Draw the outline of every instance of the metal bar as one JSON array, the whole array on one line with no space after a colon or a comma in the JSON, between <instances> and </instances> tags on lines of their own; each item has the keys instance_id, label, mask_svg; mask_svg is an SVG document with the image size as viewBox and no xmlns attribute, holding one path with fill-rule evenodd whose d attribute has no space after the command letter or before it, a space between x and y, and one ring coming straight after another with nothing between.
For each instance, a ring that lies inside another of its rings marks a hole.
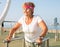
<instances>
[{"instance_id":1,"label":"metal bar","mask_svg":"<svg viewBox=\"0 0 60 47\"><path fill-rule=\"evenodd\" d=\"M25 47L25 38L24 40L24 47Z\"/></svg>"},{"instance_id":2,"label":"metal bar","mask_svg":"<svg viewBox=\"0 0 60 47\"><path fill-rule=\"evenodd\" d=\"M47 47L49 47L49 38L44 38L42 42L44 43L44 44L40 44L39 46L36 42L36 44L38 47L41 46L42 47L42 46L45 47L45 43L46 40L47 42ZM25 41L24 37L18 37L20 38L15 38L11 39L10 43L12 41L24 39L24 47L25 47ZM2 41L5 43L6 43L6 47L9 47L9 42L6 40ZM43 45L44 45L44 46L43 46Z\"/></svg>"},{"instance_id":3,"label":"metal bar","mask_svg":"<svg viewBox=\"0 0 60 47\"><path fill-rule=\"evenodd\" d=\"M47 39L47 47L49 47L49 39Z\"/></svg>"},{"instance_id":4,"label":"metal bar","mask_svg":"<svg viewBox=\"0 0 60 47\"><path fill-rule=\"evenodd\" d=\"M18 38L12 38L10 42L13 41L17 40L24 39L24 37L20 37ZM3 40L4 43L7 43L7 40Z\"/></svg>"},{"instance_id":5,"label":"metal bar","mask_svg":"<svg viewBox=\"0 0 60 47\"><path fill-rule=\"evenodd\" d=\"M45 38L42 40L42 44L39 45L36 43L38 46L39 47L39 46L44 47L45 47L45 40L47 43L47 47L49 47L49 38Z\"/></svg>"},{"instance_id":6,"label":"metal bar","mask_svg":"<svg viewBox=\"0 0 60 47\"><path fill-rule=\"evenodd\" d=\"M20 37L18 38L12 38L10 42L6 40L3 40L3 41L6 45L6 47L9 47L9 43L12 41L24 39L24 37ZM25 45L25 44L24 43L24 45Z\"/></svg>"},{"instance_id":7,"label":"metal bar","mask_svg":"<svg viewBox=\"0 0 60 47\"><path fill-rule=\"evenodd\" d=\"M5 43L6 47L9 47L9 43L7 43L9 42Z\"/></svg>"},{"instance_id":8,"label":"metal bar","mask_svg":"<svg viewBox=\"0 0 60 47\"><path fill-rule=\"evenodd\" d=\"M45 47L45 40L47 43L47 47L49 47L49 38L45 38L44 40L43 38L43 45L41 46Z\"/></svg>"}]
</instances>

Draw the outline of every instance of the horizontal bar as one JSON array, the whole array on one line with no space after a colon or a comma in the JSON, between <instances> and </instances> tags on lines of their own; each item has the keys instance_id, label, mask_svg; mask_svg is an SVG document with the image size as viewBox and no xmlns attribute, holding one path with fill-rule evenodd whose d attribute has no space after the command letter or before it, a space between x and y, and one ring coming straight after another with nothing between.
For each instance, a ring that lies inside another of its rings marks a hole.
<instances>
[{"instance_id":1,"label":"horizontal bar","mask_svg":"<svg viewBox=\"0 0 60 47\"><path fill-rule=\"evenodd\" d=\"M17 38L13 38L9 41L11 42L12 41L24 39L24 37L19 37ZM8 43L8 41L7 40L3 40L4 43Z\"/></svg>"},{"instance_id":2,"label":"horizontal bar","mask_svg":"<svg viewBox=\"0 0 60 47\"><path fill-rule=\"evenodd\" d=\"M24 37L20 37L16 38L12 38L10 42L12 41L24 39ZM41 41L43 42L48 40L50 38L45 38ZM7 43L7 40L3 40L4 43Z\"/></svg>"},{"instance_id":3,"label":"horizontal bar","mask_svg":"<svg viewBox=\"0 0 60 47\"><path fill-rule=\"evenodd\" d=\"M41 41L43 42L48 40L50 38L48 37L49 38L45 38Z\"/></svg>"}]
</instances>

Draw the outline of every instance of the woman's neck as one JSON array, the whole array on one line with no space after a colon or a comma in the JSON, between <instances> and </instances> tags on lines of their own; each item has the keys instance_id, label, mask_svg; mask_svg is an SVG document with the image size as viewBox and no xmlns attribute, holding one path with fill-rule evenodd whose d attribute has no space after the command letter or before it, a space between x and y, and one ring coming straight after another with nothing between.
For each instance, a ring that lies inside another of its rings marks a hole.
<instances>
[{"instance_id":1,"label":"woman's neck","mask_svg":"<svg viewBox=\"0 0 60 47\"><path fill-rule=\"evenodd\" d=\"M28 17L27 15L25 18L25 23L28 25L32 22L33 18L33 16L29 17L31 16Z\"/></svg>"},{"instance_id":2,"label":"woman's neck","mask_svg":"<svg viewBox=\"0 0 60 47\"><path fill-rule=\"evenodd\" d=\"M28 16L25 17L29 19L33 18L33 15L30 15Z\"/></svg>"}]
</instances>

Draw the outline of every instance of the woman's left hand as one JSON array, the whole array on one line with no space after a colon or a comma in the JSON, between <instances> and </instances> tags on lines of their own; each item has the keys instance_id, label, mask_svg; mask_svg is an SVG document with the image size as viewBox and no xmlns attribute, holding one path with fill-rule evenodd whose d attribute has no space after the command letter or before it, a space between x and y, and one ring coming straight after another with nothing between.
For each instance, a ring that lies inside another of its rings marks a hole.
<instances>
[{"instance_id":1,"label":"woman's left hand","mask_svg":"<svg viewBox=\"0 0 60 47\"><path fill-rule=\"evenodd\" d=\"M36 41L36 43L40 44L38 45L42 44L42 39L41 38L37 38Z\"/></svg>"}]
</instances>

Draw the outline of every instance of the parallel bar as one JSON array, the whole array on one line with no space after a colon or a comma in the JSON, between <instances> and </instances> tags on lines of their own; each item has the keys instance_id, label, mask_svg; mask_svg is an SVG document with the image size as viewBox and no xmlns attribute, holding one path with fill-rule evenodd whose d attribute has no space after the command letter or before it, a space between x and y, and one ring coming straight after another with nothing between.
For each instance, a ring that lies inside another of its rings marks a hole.
<instances>
[{"instance_id":1,"label":"parallel bar","mask_svg":"<svg viewBox=\"0 0 60 47\"><path fill-rule=\"evenodd\" d=\"M40 47L45 47L45 40L47 43L47 47L49 47L49 38L45 38L42 40L42 44L40 45L38 45L37 43L35 44L39 46L37 47L42 46Z\"/></svg>"},{"instance_id":2,"label":"parallel bar","mask_svg":"<svg viewBox=\"0 0 60 47\"><path fill-rule=\"evenodd\" d=\"M47 41L47 47L49 47L49 38L44 38L42 42L44 43L44 45L42 45L41 44L41 47L43 46L44 47L45 46L45 41ZM25 41L24 37L18 37L20 38L15 38L11 39L10 43L12 41L24 39L24 47L25 47ZM6 47L9 47L9 42L6 40L2 41L5 43L6 43ZM36 42L37 46L38 45L38 47L40 46L40 45L37 44Z\"/></svg>"},{"instance_id":3,"label":"parallel bar","mask_svg":"<svg viewBox=\"0 0 60 47\"><path fill-rule=\"evenodd\" d=\"M24 39L24 37L21 37L17 38L12 38L10 42L12 41ZM8 41L7 40L3 40L4 43L8 43Z\"/></svg>"},{"instance_id":4,"label":"parallel bar","mask_svg":"<svg viewBox=\"0 0 60 47\"><path fill-rule=\"evenodd\" d=\"M12 41L24 39L24 37L21 37L17 38L12 38L10 42L6 41L8 40L3 40L3 42L7 45L4 47L9 47L9 43ZM24 45L25 45L25 44L24 43Z\"/></svg>"}]
</instances>

